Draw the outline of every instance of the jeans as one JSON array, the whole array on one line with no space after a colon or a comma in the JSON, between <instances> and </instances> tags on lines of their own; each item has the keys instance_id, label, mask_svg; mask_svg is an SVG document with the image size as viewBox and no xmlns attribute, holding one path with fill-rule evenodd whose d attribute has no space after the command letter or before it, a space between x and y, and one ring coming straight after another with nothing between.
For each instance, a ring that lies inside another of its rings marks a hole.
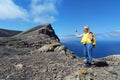
<instances>
[{"instance_id":1,"label":"jeans","mask_svg":"<svg viewBox=\"0 0 120 80\"><path fill-rule=\"evenodd\" d=\"M92 53L93 45L91 44L85 44L84 47L84 54L88 63L91 63L92 61Z\"/></svg>"}]
</instances>

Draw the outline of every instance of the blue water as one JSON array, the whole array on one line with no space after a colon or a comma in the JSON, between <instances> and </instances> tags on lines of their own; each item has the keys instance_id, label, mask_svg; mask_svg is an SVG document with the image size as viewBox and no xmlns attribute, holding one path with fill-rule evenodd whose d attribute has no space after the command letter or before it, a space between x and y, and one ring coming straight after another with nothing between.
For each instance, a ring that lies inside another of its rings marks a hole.
<instances>
[{"instance_id":1,"label":"blue water","mask_svg":"<svg viewBox=\"0 0 120 80\"><path fill-rule=\"evenodd\" d=\"M96 46L97 47L93 49L93 53L92 53L94 58L98 58L107 57L105 56L120 54L120 41L98 41ZM69 41L65 42L62 42L62 44L63 44L69 49L74 52L77 56L81 57L85 56L83 54L83 45L79 43L81 42L79 41Z\"/></svg>"}]
</instances>

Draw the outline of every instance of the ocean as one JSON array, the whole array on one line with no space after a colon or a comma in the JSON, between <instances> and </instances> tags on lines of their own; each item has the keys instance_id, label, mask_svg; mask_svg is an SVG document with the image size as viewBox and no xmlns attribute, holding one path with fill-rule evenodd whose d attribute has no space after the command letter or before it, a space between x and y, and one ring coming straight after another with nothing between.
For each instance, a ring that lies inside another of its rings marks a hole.
<instances>
[{"instance_id":1,"label":"ocean","mask_svg":"<svg viewBox=\"0 0 120 80\"><path fill-rule=\"evenodd\" d=\"M96 48L93 48L93 53L92 54L94 58L100 58L105 57L111 55L115 55L120 54L120 41L97 41L97 43ZM77 56L81 57L85 56L83 54L83 45L79 42L81 41L62 41L63 46L64 45L69 49L74 52Z\"/></svg>"}]
</instances>

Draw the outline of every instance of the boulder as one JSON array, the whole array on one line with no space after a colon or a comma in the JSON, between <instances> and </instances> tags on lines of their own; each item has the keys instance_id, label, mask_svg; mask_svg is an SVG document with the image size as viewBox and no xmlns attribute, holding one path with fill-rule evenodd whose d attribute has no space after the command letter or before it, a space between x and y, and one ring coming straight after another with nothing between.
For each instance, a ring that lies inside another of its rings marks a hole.
<instances>
[{"instance_id":1,"label":"boulder","mask_svg":"<svg viewBox=\"0 0 120 80\"><path fill-rule=\"evenodd\" d=\"M54 51L54 50L56 47L62 45L60 43L56 42L52 43L47 45L45 45L39 49L38 48L39 52L43 53L44 52Z\"/></svg>"},{"instance_id":2,"label":"boulder","mask_svg":"<svg viewBox=\"0 0 120 80\"><path fill-rule=\"evenodd\" d=\"M23 69L23 64L19 63L21 64L15 64L14 66L16 70L20 70Z\"/></svg>"}]
</instances>

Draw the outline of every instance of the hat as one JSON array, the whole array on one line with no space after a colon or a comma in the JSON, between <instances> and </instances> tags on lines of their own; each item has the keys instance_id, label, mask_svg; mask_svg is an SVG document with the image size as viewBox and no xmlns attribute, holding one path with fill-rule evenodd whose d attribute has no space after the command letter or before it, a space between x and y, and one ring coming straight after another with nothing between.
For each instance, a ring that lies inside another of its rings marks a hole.
<instances>
[{"instance_id":1,"label":"hat","mask_svg":"<svg viewBox=\"0 0 120 80\"><path fill-rule=\"evenodd\" d=\"M83 29L89 29L89 26L87 25L83 27L85 28Z\"/></svg>"}]
</instances>

